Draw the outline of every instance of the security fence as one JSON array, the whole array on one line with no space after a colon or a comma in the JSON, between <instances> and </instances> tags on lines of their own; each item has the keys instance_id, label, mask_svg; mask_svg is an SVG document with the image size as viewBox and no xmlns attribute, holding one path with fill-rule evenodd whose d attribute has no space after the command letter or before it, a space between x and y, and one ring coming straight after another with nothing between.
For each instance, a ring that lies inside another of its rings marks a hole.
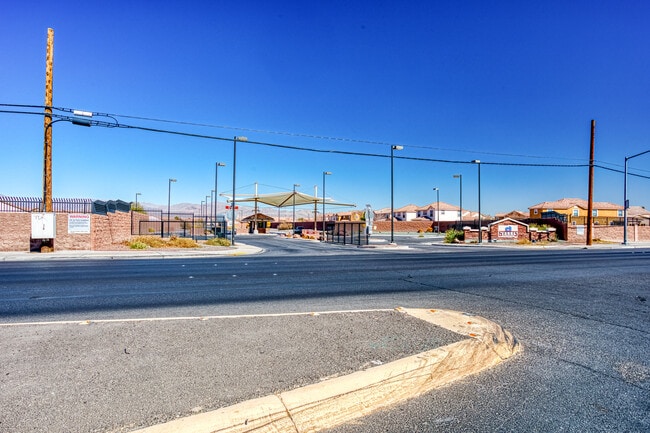
<instances>
[{"instance_id":1,"label":"security fence","mask_svg":"<svg viewBox=\"0 0 650 433\"><path fill-rule=\"evenodd\" d=\"M203 216L192 213L170 212L158 209L145 209L132 212L131 222L131 233L135 236L143 236L148 235L164 237L180 237L196 239L205 239L213 237L223 237L225 234L225 219L220 214L216 219L212 216Z\"/></svg>"}]
</instances>

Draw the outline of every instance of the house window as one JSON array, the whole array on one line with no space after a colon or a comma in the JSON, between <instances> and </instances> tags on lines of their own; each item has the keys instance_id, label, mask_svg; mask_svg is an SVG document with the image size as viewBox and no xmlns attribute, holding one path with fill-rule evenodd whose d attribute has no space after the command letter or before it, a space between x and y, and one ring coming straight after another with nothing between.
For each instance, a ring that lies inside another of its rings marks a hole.
<instances>
[{"instance_id":1,"label":"house window","mask_svg":"<svg viewBox=\"0 0 650 433\"><path fill-rule=\"evenodd\" d=\"M573 217L578 217L579 215L579 210L577 209L573 209Z\"/></svg>"},{"instance_id":2,"label":"house window","mask_svg":"<svg viewBox=\"0 0 650 433\"><path fill-rule=\"evenodd\" d=\"M592 211L592 217L597 217L598 215L598 211L599 210L595 209L593 210Z\"/></svg>"},{"instance_id":3,"label":"house window","mask_svg":"<svg viewBox=\"0 0 650 433\"><path fill-rule=\"evenodd\" d=\"M622 210L618 210L618 217L624 217L624 211Z\"/></svg>"}]
</instances>

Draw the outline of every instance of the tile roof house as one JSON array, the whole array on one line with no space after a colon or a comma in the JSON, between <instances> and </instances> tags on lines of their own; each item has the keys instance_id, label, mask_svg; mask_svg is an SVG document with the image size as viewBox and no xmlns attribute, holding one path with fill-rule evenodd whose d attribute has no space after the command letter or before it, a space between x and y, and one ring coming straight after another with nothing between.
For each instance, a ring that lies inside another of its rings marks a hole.
<instances>
[{"instance_id":1,"label":"tile roof house","mask_svg":"<svg viewBox=\"0 0 650 433\"><path fill-rule=\"evenodd\" d=\"M530 218L543 218L552 214L559 215L571 225L585 225L587 221L588 204L587 200L576 198L562 198L562 199L550 202L543 202L533 206L529 207L529 212ZM593 223L596 225L610 225L617 221L621 221L623 217L623 206L607 202L593 202Z\"/></svg>"},{"instance_id":2,"label":"tile roof house","mask_svg":"<svg viewBox=\"0 0 650 433\"><path fill-rule=\"evenodd\" d=\"M646 209L642 206L630 206L628 209L628 223L631 224L643 225L647 226L650 225L650 211Z\"/></svg>"},{"instance_id":3,"label":"tile roof house","mask_svg":"<svg viewBox=\"0 0 650 433\"><path fill-rule=\"evenodd\" d=\"M401 221L411 221L416 218L417 218L417 214L418 206L412 204L407 205L394 210L393 214L396 220Z\"/></svg>"},{"instance_id":4,"label":"tile roof house","mask_svg":"<svg viewBox=\"0 0 650 433\"><path fill-rule=\"evenodd\" d=\"M459 220L459 207L441 201L438 203L437 201L430 204L417 208L417 217L424 218L434 221L444 221L451 222ZM439 215L437 214L439 209Z\"/></svg>"}]
</instances>

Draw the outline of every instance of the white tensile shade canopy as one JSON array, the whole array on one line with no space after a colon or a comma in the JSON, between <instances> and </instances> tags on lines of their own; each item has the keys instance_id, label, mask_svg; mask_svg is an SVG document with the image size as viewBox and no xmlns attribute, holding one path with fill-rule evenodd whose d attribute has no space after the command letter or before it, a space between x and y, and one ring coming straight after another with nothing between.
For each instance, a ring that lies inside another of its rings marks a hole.
<instances>
[{"instance_id":1,"label":"white tensile shade canopy","mask_svg":"<svg viewBox=\"0 0 650 433\"><path fill-rule=\"evenodd\" d=\"M314 205L323 204L323 199L325 205L344 206L355 207L355 204L341 203L337 202L330 198L319 197L298 192L289 191L287 192L263 194L250 196L248 195L235 197L235 202L238 203L247 202L262 203L270 206L279 207L297 206L309 204ZM232 197L225 196L228 197L228 202L233 202Z\"/></svg>"}]
</instances>

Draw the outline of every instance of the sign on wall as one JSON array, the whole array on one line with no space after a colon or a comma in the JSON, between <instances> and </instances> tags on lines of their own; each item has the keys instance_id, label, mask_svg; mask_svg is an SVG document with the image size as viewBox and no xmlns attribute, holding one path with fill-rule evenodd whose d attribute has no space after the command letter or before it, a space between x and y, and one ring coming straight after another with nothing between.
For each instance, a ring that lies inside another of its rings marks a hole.
<instances>
[{"instance_id":1,"label":"sign on wall","mask_svg":"<svg viewBox=\"0 0 650 433\"><path fill-rule=\"evenodd\" d=\"M518 226L516 225L499 225L498 228L498 238L512 239L516 239L518 236Z\"/></svg>"},{"instance_id":2,"label":"sign on wall","mask_svg":"<svg viewBox=\"0 0 650 433\"><path fill-rule=\"evenodd\" d=\"M56 213L31 213L31 239L54 239L56 234Z\"/></svg>"},{"instance_id":3,"label":"sign on wall","mask_svg":"<svg viewBox=\"0 0 650 433\"><path fill-rule=\"evenodd\" d=\"M68 214L68 234L90 234L91 218L90 214L70 213L72 214Z\"/></svg>"}]
</instances>

